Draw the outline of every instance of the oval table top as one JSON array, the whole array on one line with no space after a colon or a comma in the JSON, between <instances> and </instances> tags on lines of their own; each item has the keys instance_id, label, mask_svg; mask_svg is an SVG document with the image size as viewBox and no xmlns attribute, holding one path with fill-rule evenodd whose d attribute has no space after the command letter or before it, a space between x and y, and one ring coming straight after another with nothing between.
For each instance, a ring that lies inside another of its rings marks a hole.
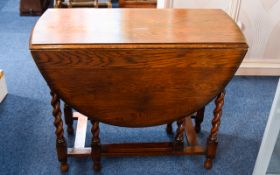
<instances>
[{"instance_id":1,"label":"oval table top","mask_svg":"<svg viewBox=\"0 0 280 175\"><path fill-rule=\"evenodd\" d=\"M227 14L220 10L158 9L49 9L38 21L34 28L30 41L30 47L33 58L52 91L68 104L91 119L114 125L130 127L141 127L158 125L177 120L196 111L208 103L223 90L234 75L245 55L248 47L243 35L235 23Z\"/></svg>"},{"instance_id":2,"label":"oval table top","mask_svg":"<svg viewBox=\"0 0 280 175\"><path fill-rule=\"evenodd\" d=\"M48 9L38 21L34 28L30 43L31 49L42 48L42 45L65 45L76 45L72 47L79 45L90 45L90 47L100 47L104 48L121 47L125 47L129 44L145 44L148 46L151 44L162 44L168 46L171 44L221 44L236 44L245 46L246 42L244 37L235 23L226 13L221 10L213 9L205 9L201 10L197 9Z\"/></svg>"}]
</instances>

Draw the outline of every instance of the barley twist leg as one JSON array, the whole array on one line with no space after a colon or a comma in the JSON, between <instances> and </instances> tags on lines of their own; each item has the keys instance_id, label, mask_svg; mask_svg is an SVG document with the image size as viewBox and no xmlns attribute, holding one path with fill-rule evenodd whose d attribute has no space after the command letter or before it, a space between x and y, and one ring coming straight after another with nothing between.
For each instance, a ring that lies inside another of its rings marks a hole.
<instances>
[{"instance_id":1,"label":"barley twist leg","mask_svg":"<svg viewBox=\"0 0 280 175\"><path fill-rule=\"evenodd\" d=\"M213 159L215 158L217 146L218 145L217 136L219 128L221 121L222 112L222 108L224 104L224 99L225 93L223 90L217 97L215 101L215 105L216 105L214 112L213 111L214 116L212 122L212 126L210 134L207 141L206 159L204 165L205 168L207 169L211 169L213 163Z\"/></svg>"},{"instance_id":2,"label":"barley twist leg","mask_svg":"<svg viewBox=\"0 0 280 175\"><path fill-rule=\"evenodd\" d=\"M51 104L53 107L54 124L56 128L56 132L55 130L56 136L56 147L58 159L60 162L60 168L62 172L64 172L68 171L67 154L67 144L64 137L63 132L63 122L61 118L60 101L56 93L51 92L52 100L51 99Z\"/></svg>"}]
</instances>

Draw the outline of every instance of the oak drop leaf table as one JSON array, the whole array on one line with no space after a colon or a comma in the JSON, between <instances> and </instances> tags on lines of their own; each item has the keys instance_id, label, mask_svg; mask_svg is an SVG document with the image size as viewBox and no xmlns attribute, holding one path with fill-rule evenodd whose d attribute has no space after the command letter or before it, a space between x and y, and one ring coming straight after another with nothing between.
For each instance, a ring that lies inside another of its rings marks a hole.
<instances>
[{"instance_id":1,"label":"oak drop leaf table","mask_svg":"<svg viewBox=\"0 0 280 175\"><path fill-rule=\"evenodd\" d=\"M221 10L157 9L48 9L35 25L30 41L30 49L34 60L51 90L54 121L56 129L56 148L62 171L68 171L67 155L75 156L91 155L94 163L94 170L100 170L100 164L101 156L160 155L187 155L191 154L206 155L205 168L211 168L216 153L218 132L224 100L224 90L243 60L248 48L244 37L237 26L229 16ZM99 136L99 122L125 127L143 127L154 126L173 122L177 121L178 127L174 136L174 142L156 143L101 144ZM85 148L75 152L75 148L67 148L66 140L63 133L63 122L61 116L60 99L77 111L88 117L92 124L92 136L91 148ZM190 114L201 109L216 97L215 106L211 130L205 148L197 144L195 132ZM184 143L184 135L186 135L186 143Z\"/></svg>"}]
</instances>

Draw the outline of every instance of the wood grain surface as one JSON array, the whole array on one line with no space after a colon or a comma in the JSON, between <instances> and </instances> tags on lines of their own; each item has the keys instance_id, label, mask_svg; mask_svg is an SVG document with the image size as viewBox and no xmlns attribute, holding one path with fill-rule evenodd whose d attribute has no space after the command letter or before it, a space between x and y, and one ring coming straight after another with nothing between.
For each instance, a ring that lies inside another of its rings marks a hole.
<instances>
[{"instance_id":1,"label":"wood grain surface","mask_svg":"<svg viewBox=\"0 0 280 175\"><path fill-rule=\"evenodd\" d=\"M39 21L35 27L31 41L31 51L36 64L52 90L58 94L60 98L75 109L94 120L114 125L132 127L141 127L165 124L182 118L200 109L221 92L233 76L242 61L247 50L247 46L243 35L231 19L220 10L162 10L148 9L142 10L138 9L114 10L74 10L49 10ZM71 12L76 13L80 12L85 19L73 17ZM66 22L59 25L59 17Z\"/></svg>"},{"instance_id":2,"label":"wood grain surface","mask_svg":"<svg viewBox=\"0 0 280 175\"><path fill-rule=\"evenodd\" d=\"M85 115L93 117L99 121L116 125L125 126L141 126L162 124L170 122L200 109L222 90L234 74L242 60L246 50L242 48L240 49L171 49L142 49L132 50L128 49L118 50L102 50L83 49L68 51L33 51L33 56L40 70L51 88L60 95L63 100L76 109Z\"/></svg>"},{"instance_id":3,"label":"wood grain surface","mask_svg":"<svg viewBox=\"0 0 280 175\"><path fill-rule=\"evenodd\" d=\"M175 9L97 9L48 9L45 13L39 20L35 26L31 40L31 48L35 49L34 45L63 45L64 49L68 45L80 45L89 44L93 47L103 46L102 48L117 46L121 46L125 47L129 44L151 44L155 43L164 45L167 44L187 44L200 43L215 44L228 43L236 44L245 43L245 40L239 29L229 16L221 10L197 10Z\"/></svg>"}]
</instances>

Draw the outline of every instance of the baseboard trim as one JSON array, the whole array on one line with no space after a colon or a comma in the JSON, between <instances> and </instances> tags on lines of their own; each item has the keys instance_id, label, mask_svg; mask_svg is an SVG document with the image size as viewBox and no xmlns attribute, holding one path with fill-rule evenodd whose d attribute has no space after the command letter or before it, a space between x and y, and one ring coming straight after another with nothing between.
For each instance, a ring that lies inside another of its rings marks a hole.
<instances>
[{"instance_id":1,"label":"baseboard trim","mask_svg":"<svg viewBox=\"0 0 280 175\"><path fill-rule=\"evenodd\" d=\"M240 66L240 67L236 73L235 75L240 76L280 76L280 60L276 59L245 59Z\"/></svg>"}]
</instances>

